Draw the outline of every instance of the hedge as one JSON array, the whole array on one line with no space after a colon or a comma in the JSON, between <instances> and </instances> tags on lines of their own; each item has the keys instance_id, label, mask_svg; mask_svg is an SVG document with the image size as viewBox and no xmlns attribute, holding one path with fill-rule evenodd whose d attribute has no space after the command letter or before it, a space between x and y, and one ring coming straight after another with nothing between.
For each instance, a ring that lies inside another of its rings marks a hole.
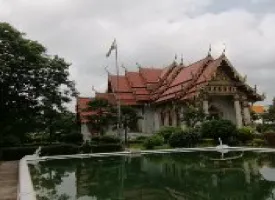
<instances>
[{"instance_id":1,"label":"hedge","mask_svg":"<svg viewBox=\"0 0 275 200\"><path fill-rule=\"evenodd\" d=\"M39 146L29 146L25 147L10 147L2 148L1 151L0 155L2 155L0 158L0 160L8 161L15 160L19 160L23 158L25 156L34 154L34 153ZM54 145L42 147L41 152L41 156L61 155L75 154L79 152L79 150L78 146L74 145L64 144L60 144L62 145Z\"/></svg>"},{"instance_id":2,"label":"hedge","mask_svg":"<svg viewBox=\"0 0 275 200\"><path fill-rule=\"evenodd\" d=\"M123 149L122 145L118 144L101 144L99 145L91 145L92 154L93 153L99 153L114 152L118 152L123 150Z\"/></svg>"},{"instance_id":3,"label":"hedge","mask_svg":"<svg viewBox=\"0 0 275 200\"><path fill-rule=\"evenodd\" d=\"M77 154L79 151L79 147L77 145L67 144L62 144L60 145L55 145L42 147L41 152L41 156L45 156L60 155L64 155Z\"/></svg>"},{"instance_id":4,"label":"hedge","mask_svg":"<svg viewBox=\"0 0 275 200\"><path fill-rule=\"evenodd\" d=\"M25 156L25 155L29 155L34 154L35 150L39 147L37 146L33 146L31 147L9 147L3 148L1 149L1 153L2 155L0 160L8 161L15 160L19 160Z\"/></svg>"},{"instance_id":5,"label":"hedge","mask_svg":"<svg viewBox=\"0 0 275 200\"><path fill-rule=\"evenodd\" d=\"M98 136L92 137L91 142L97 144L111 144L120 143L120 139L118 137L107 135L103 135L105 136Z\"/></svg>"}]
</instances>

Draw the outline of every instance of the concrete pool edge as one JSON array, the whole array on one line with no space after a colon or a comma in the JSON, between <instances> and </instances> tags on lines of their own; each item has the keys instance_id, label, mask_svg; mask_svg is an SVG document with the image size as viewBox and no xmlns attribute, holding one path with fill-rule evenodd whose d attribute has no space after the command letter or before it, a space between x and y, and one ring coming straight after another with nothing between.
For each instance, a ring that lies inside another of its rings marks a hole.
<instances>
[{"instance_id":1,"label":"concrete pool edge","mask_svg":"<svg viewBox=\"0 0 275 200\"><path fill-rule=\"evenodd\" d=\"M36 200L36 196L31 178L30 172L29 169L27 162L28 162L28 156L26 156L22 158L19 163L19 180L18 189L17 200Z\"/></svg>"},{"instance_id":2,"label":"concrete pool edge","mask_svg":"<svg viewBox=\"0 0 275 200\"><path fill-rule=\"evenodd\" d=\"M18 188L17 200L36 200L36 195L33 184L31 179L31 175L29 170L28 163L35 162L51 160L55 159L59 159L82 158L86 158L102 156L115 156L143 154L166 153L174 153L172 152L178 153L188 152L211 151L217 151L216 147L205 147L203 148L184 148L170 149L152 150L132 151L128 151L108 153L97 153L83 154L67 155L47 156L36 158L32 156L26 156L21 159L19 163L19 183ZM269 148L261 148L239 147L230 147L225 149L232 151L251 151L263 153L266 152L274 152L275 154L275 149Z\"/></svg>"}]
</instances>

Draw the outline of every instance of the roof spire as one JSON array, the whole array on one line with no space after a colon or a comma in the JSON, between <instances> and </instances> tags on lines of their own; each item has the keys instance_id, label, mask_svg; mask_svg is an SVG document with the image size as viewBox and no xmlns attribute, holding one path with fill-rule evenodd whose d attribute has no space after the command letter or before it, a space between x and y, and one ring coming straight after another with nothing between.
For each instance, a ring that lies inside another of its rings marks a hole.
<instances>
[{"instance_id":1,"label":"roof spire","mask_svg":"<svg viewBox=\"0 0 275 200\"><path fill-rule=\"evenodd\" d=\"M107 66L105 66L104 69L107 73L109 76L110 73L107 68L109 67Z\"/></svg>"},{"instance_id":2,"label":"roof spire","mask_svg":"<svg viewBox=\"0 0 275 200\"><path fill-rule=\"evenodd\" d=\"M209 56L211 56L212 48L211 44L209 44L208 55Z\"/></svg>"},{"instance_id":3,"label":"roof spire","mask_svg":"<svg viewBox=\"0 0 275 200\"><path fill-rule=\"evenodd\" d=\"M141 66L137 61L136 63L137 67L140 68L141 68Z\"/></svg>"},{"instance_id":4,"label":"roof spire","mask_svg":"<svg viewBox=\"0 0 275 200\"><path fill-rule=\"evenodd\" d=\"M176 62L178 57L176 53L175 55L174 60L174 62Z\"/></svg>"},{"instance_id":5,"label":"roof spire","mask_svg":"<svg viewBox=\"0 0 275 200\"><path fill-rule=\"evenodd\" d=\"M181 54L181 60L180 65L183 65L183 54Z\"/></svg>"},{"instance_id":6,"label":"roof spire","mask_svg":"<svg viewBox=\"0 0 275 200\"><path fill-rule=\"evenodd\" d=\"M95 90L94 86L92 86L92 91L95 91L93 92L98 93L96 89Z\"/></svg>"},{"instance_id":7,"label":"roof spire","mask_svg":"<svg viewBox=\"0 0 275 200\"><path fill-rule=\"evenodd\" d=\"M128 71L126 67L125 68L124 64L122 64L121 67L122 68L125 70L126 73Z\"/></svg>"},{"instance_id":8,"label":"roof spire","mask_svg":"<svg viewBox=\"0 0 275 200\"><path fill-rule=\"evenodd\" d=\"M223 55L225 55L226 49L226 45L227 44L223 43L224 47L222 54Z\"/></svg>"}]
</instances>

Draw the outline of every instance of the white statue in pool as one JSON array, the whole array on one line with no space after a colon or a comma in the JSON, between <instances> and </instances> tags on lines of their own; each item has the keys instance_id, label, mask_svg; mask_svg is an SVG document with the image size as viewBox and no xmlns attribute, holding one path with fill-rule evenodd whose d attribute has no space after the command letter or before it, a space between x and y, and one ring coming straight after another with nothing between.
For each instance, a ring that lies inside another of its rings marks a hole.
<instances>
[{"instance_id":1,"label":"white statue in pool","mask_svg":"<svg viewBox=\"0 0 275 200\"><path fill-rule=\"evenodd\" d=\"M224 153L228 153L230 151L228 150L229 146L228 145L224 145L222 142L221 138L217 138L219 139L219 143L220 143L217 147L216 145L216 150L221 153L222 153L222 159L224 157Z\"/></svg>"}]
</instances>

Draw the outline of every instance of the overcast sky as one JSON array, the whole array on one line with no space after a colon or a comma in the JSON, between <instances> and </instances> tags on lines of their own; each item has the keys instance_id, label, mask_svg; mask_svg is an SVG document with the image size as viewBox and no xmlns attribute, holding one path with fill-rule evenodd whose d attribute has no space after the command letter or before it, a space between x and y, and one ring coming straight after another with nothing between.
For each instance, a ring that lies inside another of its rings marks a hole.
<instances>
[{"instance_id":1,"label":"overcast sky","mask_svg":"<svg viewBox=\"0 0 275 200\"><path fill-rule=\"evenodd\" d=\"M70 71L72 79L76 81L77 88L82 96L93 96L92 85L99 91L106 90L107 75L103 67L108 65L109 72L115 72L114 60L112 56L107 60L105 56L114 38L116 37L119 50L119 63L125 65L128 69L137 70L136 62L143 66L164 67L172 62L175 54L182 55L186 65L206 56L210 42L212 46L213 57L219 56L222 52L224 42L226 46L226 54L236 69L243 75L247 74L249 83L253 86L257 84L260 91L267 94L267 103L275 94L273 87L275 83L275 0L135 0L0 0L0 21L5 21L10 23L18 29L26 33L29 38L37 40L47 47L50 54L57 54L72 64Z\"/></svg>"}]
</instances>

